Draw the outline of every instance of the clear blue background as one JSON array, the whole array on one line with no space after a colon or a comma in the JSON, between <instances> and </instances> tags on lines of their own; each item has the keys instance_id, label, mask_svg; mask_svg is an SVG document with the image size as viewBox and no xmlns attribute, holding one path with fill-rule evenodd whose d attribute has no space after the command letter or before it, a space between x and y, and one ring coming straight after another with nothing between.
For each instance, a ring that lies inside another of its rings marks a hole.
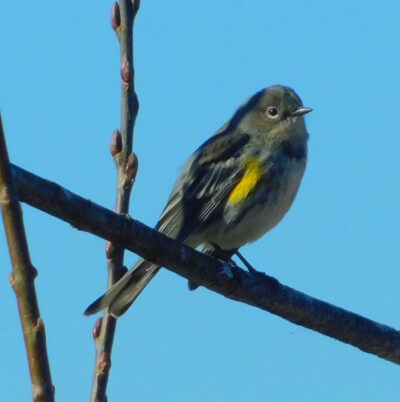
<instances>
[{"instance_id":1,"label":"clear blue background","mask_svg":"<svg viewBox=\"0 0 400 402\"><path fill-rule=\"evenodd\" d=\"M399 130L400 2L387 0L381 4L370 1L206 1L200 2L143 0L135 28L135 69L140 108L133 145L141 163L132 198L131 216L151 225L155 223L185 158L228 119L238 105L258 89L276 83L293 86L314 112L306 117L310 135L309 166L296 202L284 221L265 237L242 252L257 267L304 292L395 327L400 327L399 167L400 134ZM396 401L400 392L398 366L244 304L233 302L204 289L188 293L185 280L164 269L118 324L109 389L109 401ZM108 19L112 2L35 2L25 1L4 3L0 15L0 102L11 161L112 209L115 195L115 168L108 152L109 135L119 126L120 102L119 49ZM84 318L83 309L104 290L106 281L104 242L29 207L23 209L32 259L39 272L36 282L41 311L46 324L49 353L57 401L88 401L93 368L94 348L91 333L95 318ZM4 235L0 230L0 303L3 312L0 327L0 400L28 401L30 397L29 376L15 299L7 278L11 270ZM137 256L127 254L127 264L133 264Z\"/></svg>"}]
</instances>

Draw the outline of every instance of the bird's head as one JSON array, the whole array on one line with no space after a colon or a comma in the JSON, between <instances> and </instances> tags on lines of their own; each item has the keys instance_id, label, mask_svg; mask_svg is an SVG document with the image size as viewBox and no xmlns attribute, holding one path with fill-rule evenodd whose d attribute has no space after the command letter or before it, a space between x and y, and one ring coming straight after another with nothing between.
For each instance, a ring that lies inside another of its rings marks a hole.
<instances>
[{"instance_id":1,"label":"bird's head","mask_svg":"<svg viewBox=\"0 0 400 402\"><path fill-rule=\"evenodd\" d=\"M241 129L252 134L256 131L263 134L269 140L288 140L292 139L305 140L308 136L303 116L313 110L310 108L304 107L300 98L293 89L285 86L276 85L264 89L254 95L242 106L243 110L240 123Z\"/></svg>"}]
</instances>

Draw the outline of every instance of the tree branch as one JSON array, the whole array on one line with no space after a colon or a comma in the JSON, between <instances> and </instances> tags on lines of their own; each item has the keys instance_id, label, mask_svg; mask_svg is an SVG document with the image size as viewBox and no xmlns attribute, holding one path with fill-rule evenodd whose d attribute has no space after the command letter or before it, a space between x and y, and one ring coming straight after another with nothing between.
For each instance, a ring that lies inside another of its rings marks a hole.
<instances>
[{"instance_id":1,"label":"tree branch","mask_svg":"<svg viewBox=\"0 0 400 402\"><path fill-rule=\"evenodd\" d=\"M37 273L31 262L26 236L23 223L22 212L11 170L2 123L0 115L0 202L5 231L13 270L10 276L10 281L16 295L22 329L24 337L30 373L33 399L36 402L54 402L54 388L52 383L47 351L44 322L40 316L39 308L34 283L34 279Z\"/></svg>"},{"instance_id":2,"label":"tree branch","mask_svg":"<svg viewBox=\"0 0 400 402\"><path fill-rule=\"evenodd\" d=\"M136 155L132 153L133 131L139 105L134 85L133 50L133 23L140 4L138 0L122 0L113 4L111 12L111 24L117 36L120 48L121 80L121 131L114 131L110 144L110 152L115 161L117 169L117 182L115 211L120 214L127 214L129 210L129 201L132 187L136 176L138 165ZM106 310L103 318L97 321L93 331L96 347L96 359L91 392L91 402L106 402L106 391L111 363L111 354L116 325L116 319ZM106 247L108 274L108 287L112 286L124 273L123 261L124 257L124 248L117 244L107 242Z\"/></svg>"},{"instance_id":3,"label":"tree branch","mask_svg":"<svg viewBox=\"0 0 400 402\"><path fill-rule=\"evenodd\" d=\"M282 284L278 280L261 273L254 275L200 253L171 239L135 220L116 214L57 185L13 165L13 172L21 200L58 218L70 223L77 228L119 244L156 264L166 267L172 271L231 299L249 304L279 316L294 323L352 345L364 351L400 365L400 332L392 328L312 297Z\"/></svg>"}]
</instances>

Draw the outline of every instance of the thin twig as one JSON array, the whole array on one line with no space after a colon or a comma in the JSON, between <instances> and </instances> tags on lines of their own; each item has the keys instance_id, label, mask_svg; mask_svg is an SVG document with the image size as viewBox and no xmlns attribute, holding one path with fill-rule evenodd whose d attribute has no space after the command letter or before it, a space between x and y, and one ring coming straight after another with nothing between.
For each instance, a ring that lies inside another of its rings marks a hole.
<instances>
[{"instance_id":1,"label":"thin twig","mask_svg":"<svg viewBox=\"0 0 400 402\"><path fill-rule=\"evenodd\" d=\"M111 24L117 36L120 45L121 81L121 130L113 133L110 144L110 152L116 163L117 171L117 183L115 211L120 214L127 214L129 210L129 202L131 191L136 175L138 165L136 156L132 153L133 135L133 130L138 111L138 100L135 92L133 60L133 25L136 14L139 8L139 0L121 0L113 4L111 12ZM111 363L111 355L116 325L116 319L109 314L106 310L103 318L97 321L93 331L96 347L96 359L91 392L91 402L105 402L107 385ZM124 249L119 245L108 242L106 246L106 250L108 273L108 286L112 286L122 275L124 271L123 263L124 257Z\"/></svg>"},{"instance_id":2,"label":"thin twig","mask_svg":"<svg viewBox=\"0 0 400 402\"><path fill-rule=\"evenodd\" d=\"M114 242L156 264L166 267L172 271L229 298L249 304L279 316L294 323L352 345L364 351L400 365L400 332L392 328L312 297L282 284L272 277L262 274L252 274L193 250L128 217L119 215L77 195L56 184L38 177L13 165L13 173L21 200L58 218L64 220L77 228Z\"/></svg>"},{"instance_id":3,"label":"thin twig","mask_svg":"<svg viewBox=\"0 0 400 402\"><path fill-rule=\"evenodd\" d=\"M23 223L22 212L12 175L1 118L0 115L0 202L5 231L13 270L10 276L10 281L16 295L22 329L24 337L31 379L33 400L37 402L54 401L54 388L52 383L47 351L44 322L40 316L39 308L34 283L34 279L37 273L31 262L26 236Z\"/></svg>"}]
</instances>

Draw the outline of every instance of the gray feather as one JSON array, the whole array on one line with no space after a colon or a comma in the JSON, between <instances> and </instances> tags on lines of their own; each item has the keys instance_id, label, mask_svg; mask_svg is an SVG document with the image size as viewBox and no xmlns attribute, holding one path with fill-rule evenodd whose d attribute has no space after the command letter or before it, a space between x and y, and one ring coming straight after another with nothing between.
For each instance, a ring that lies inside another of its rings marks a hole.
<instances>
[{"instance_id":1,"label":"gray feather","mask_svg":"<svg viewBox=\"0 0 400 402\"><path fill-rule=\"evenodd\" d=\"M108 307L109 307L109 313L117 317L121 315L133 302L157 272L159 267L142 259L140 259L136 265L131 269L116 283L108 289L106 293L91 304L84 312L85 315L92 315Z\"/></svg>"}]
</instances>

